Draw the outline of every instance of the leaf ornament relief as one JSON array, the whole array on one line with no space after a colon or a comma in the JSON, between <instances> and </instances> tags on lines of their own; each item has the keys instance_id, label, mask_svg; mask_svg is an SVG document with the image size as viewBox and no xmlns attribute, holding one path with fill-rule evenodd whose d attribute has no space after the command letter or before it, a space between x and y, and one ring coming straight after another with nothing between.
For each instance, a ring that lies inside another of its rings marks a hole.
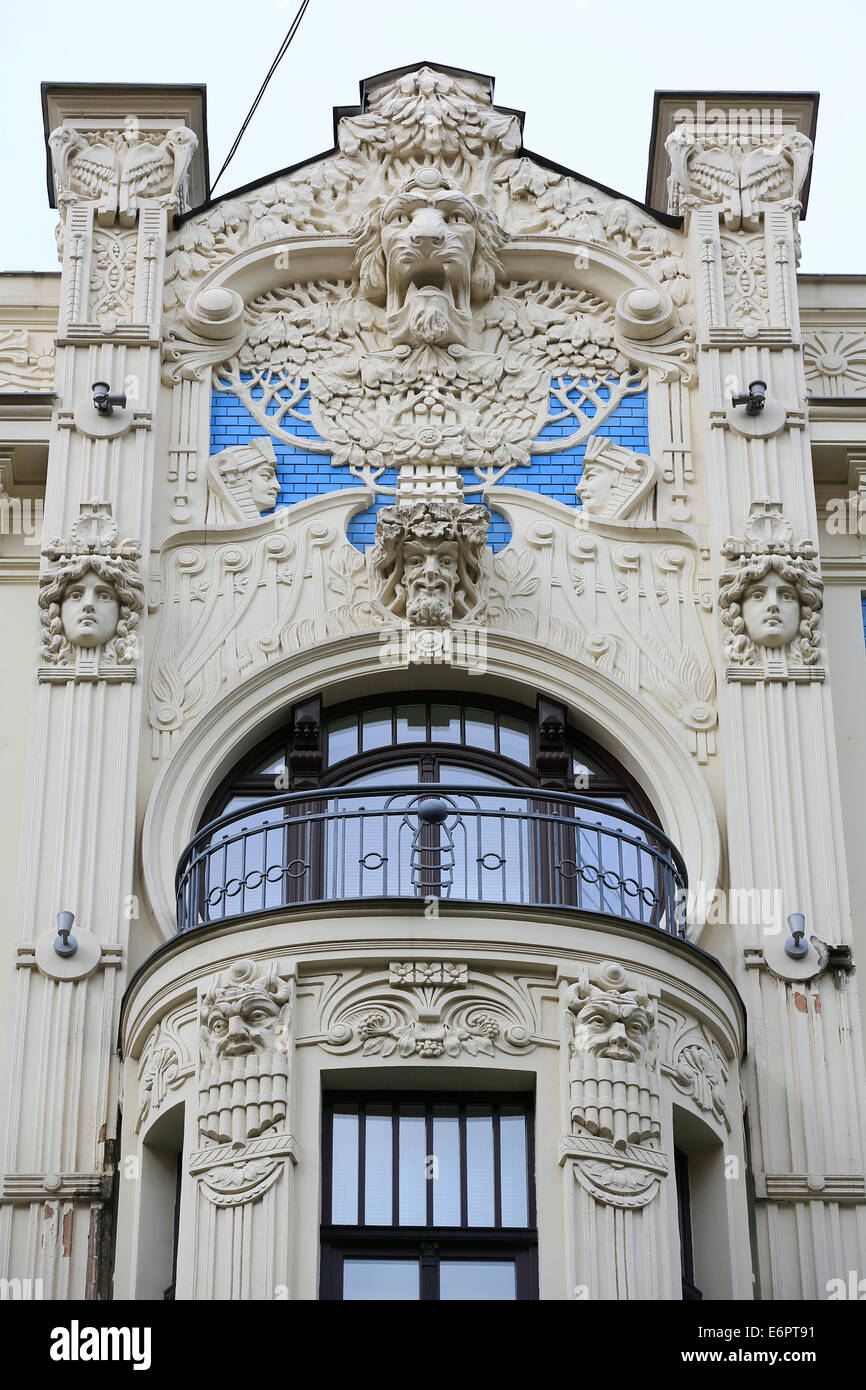
<instances>
[{"instance_id":1,"label":"leaf ornament relief","mask_svg":"<svg viewBox=\"0 0 866 1390\"><path fill-rule=\"evenodd\" d=\"M261 437L208 461L208 533L177 533L161 554L163 606L149 693L154 756L165 756L179 733L221 690L275 657L327 638L403 622L412 627L470 624L552 641L610 678L641 692L682 725L698 759L712 753L715 717L705 638L694 611L695 549L687 537L666 533L667 552L681 539L683 563L666 569L653 527L660 469L654 461L603 435L618 410L649 388L686 387L694 360L690 285L675 235L638 207L539 166L520 151L520 120L492 107L486 83L422 67L370 88L362 112L340 118L337 152L184 221L169 239L164 380L181 393L192 382L240 401ZM357 482L271 512L280 466L274 447L320 458ZM571 508L509 483L549 454L583 450L583 477ZM568 280L523 273L518 238L537 234L570 246ZM619 268L623 293L607 297L572 273L575 239ZM364 556L347 542L346 524L379 498L375 544ZM495 558L484 544L489 516L482 501L507 514L513 541ZM275 248L272 276L232 279L264 247ZM444 556L456 544L460 553L457 580L447 577ZM411 577L423 562L434 589ZM315 247L314 272L303 270Z\"/></svg>"}]
</instances>

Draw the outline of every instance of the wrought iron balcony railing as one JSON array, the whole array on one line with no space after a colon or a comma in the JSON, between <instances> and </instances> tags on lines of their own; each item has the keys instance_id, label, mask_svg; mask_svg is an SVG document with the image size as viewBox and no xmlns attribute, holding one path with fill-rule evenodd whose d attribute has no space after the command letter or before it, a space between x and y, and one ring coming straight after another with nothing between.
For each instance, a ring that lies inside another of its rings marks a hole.
<instances>
[{"instance_id":1,"label":"wrought iron balcony railing","mask_svg":"<svg viewBox=\"0 0 866 1390\"><path fill-rule=\"evenodd\" d=\"M615 803L563 793L516 788L466 788L433 784L413 787L337 788L291 793L251 804L204 827L187 846L177 870L178 930L295 905L382 898L566 908L603 914L684 936L686 868L676 847L654 824Z\"/></svg>"}]
</instances>

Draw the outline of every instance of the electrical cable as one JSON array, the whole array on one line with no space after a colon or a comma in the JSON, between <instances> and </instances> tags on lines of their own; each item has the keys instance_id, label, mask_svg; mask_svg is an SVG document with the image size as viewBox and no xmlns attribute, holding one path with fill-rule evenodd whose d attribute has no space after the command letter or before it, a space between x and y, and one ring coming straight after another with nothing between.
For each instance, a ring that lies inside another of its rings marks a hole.
<instances>
[{"instance_id":1,"label":"electrical cable","mask_svg":"<svg viewBox=\"0 0 866 1390\"><path fill-rule=\"evenodd\" d=\"M302 0L298 10L270 68L248 113L210 190L211 198L219 181L234 156L246 130L267 88L270 81L293 39L310 1Z\"/></svg>"}]
</instances>

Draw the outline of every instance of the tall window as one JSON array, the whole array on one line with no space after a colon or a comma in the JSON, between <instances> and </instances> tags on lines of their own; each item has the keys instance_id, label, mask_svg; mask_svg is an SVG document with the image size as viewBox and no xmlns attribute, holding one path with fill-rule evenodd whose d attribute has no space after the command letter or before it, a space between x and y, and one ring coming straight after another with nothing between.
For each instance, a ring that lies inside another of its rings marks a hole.
<instances>
[{"instance_id":1,"label":"tall window","mask_svg":"<svg viewBox=\"0 0 866 1390\"><path fill-rule=\"evenodd\" d=\"M321 1298L331 1300L520 1300L537 1298L536 1236L533 1181L531 1099L520 1095L463 1094L457 1096L386 1093L381 1095L328 1094L324 1109Z\"/></svg>"}]
</instances>

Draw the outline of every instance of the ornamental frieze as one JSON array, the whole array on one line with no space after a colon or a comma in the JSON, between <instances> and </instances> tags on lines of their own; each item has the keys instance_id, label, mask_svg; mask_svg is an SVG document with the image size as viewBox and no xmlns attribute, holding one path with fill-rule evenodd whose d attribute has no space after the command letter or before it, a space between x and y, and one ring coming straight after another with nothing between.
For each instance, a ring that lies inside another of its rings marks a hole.
<instances>
[{"instance_id":1,"label":"ornamental frieze","mask_svg":"<svg viewBox=\"0 0 866 1390\"><path fill-rule=\"evenodd\" d=\"M468 626L538 637L640 695L676 724L699 762L715 752L715 684L705 631L705 564L688 535L658 527L659 489L677 487L676 516L688 516L689 450L677 424L683 403L671 396L670 441L663 462L615 437L618 413L646 415L647 390L683 393L694 372L689 284L671 232L631 203L610 199L519 155L519 120L492 107L486 83L421 69L374 89L365 112L339 122L339 151L244 199L225 202L184 223L169 240L165 380L178 391L177 456L192 481L205 476L207 495L193 525L164 545L160 561L159 623L148 699L155 757L220 693L271 660L336 636L402 625L432 633ZM251 419L249 439L201 459L187 449L190 391L211 389ZM316 476L334 468L334 488L271 512L281 470L294 463L289 449L323 459ZM580 461L581 481L557 502L527 488L522 473L564 453ZM365 557L348 539L347 526L375 504L376 536ZM511 525L512 542L495 555L486 542L490 518L498 513ZM184 485L178 478L176 518L190 517Z\"/></svg>"},{"instance_id":2,"label":"ornamental frieze","mask_svg":"<svg viewBox=\"0 0 866 1390\"><path fill-rule=\"evenodd\" d=\"M298 1034L298 1046L315 1044L336 1055L356 1053L365 1058L401 1060L422 1059L493 1058L497 1053L518 1057L540 1046L555 1046L555 1041L543 1032L542 1000L552 992L549 982L504 972L475 968L462 961L393 962L386 968L352 969L325 976L311 976L299 983L299 995L307 995L309 1026Z\"/></svg>"},{"instance_id":3,"label":"ornamental frieze","mask_svg":"<svg viewBox=\"0 0 866 1390\"><path fill-rule=\"evenodd\" d=\"M686 307L690 298L688 273L675 236L635 204L611 197L569 175L546 169L519 153L522 136L519 118L493 108L487 84L423 67L372 90L364 113L339 119L337 153L303 167L246 198L227 200L182 225L169 241L165 305L168 313L189 302L209 274L225 261L250 247L313 236L348 236L362 211L386 199L420 167L435 165L469 197L484 198L509 236L549 235L602 245L640 264L677 306Z\"/></svg>"}]
</instances>

